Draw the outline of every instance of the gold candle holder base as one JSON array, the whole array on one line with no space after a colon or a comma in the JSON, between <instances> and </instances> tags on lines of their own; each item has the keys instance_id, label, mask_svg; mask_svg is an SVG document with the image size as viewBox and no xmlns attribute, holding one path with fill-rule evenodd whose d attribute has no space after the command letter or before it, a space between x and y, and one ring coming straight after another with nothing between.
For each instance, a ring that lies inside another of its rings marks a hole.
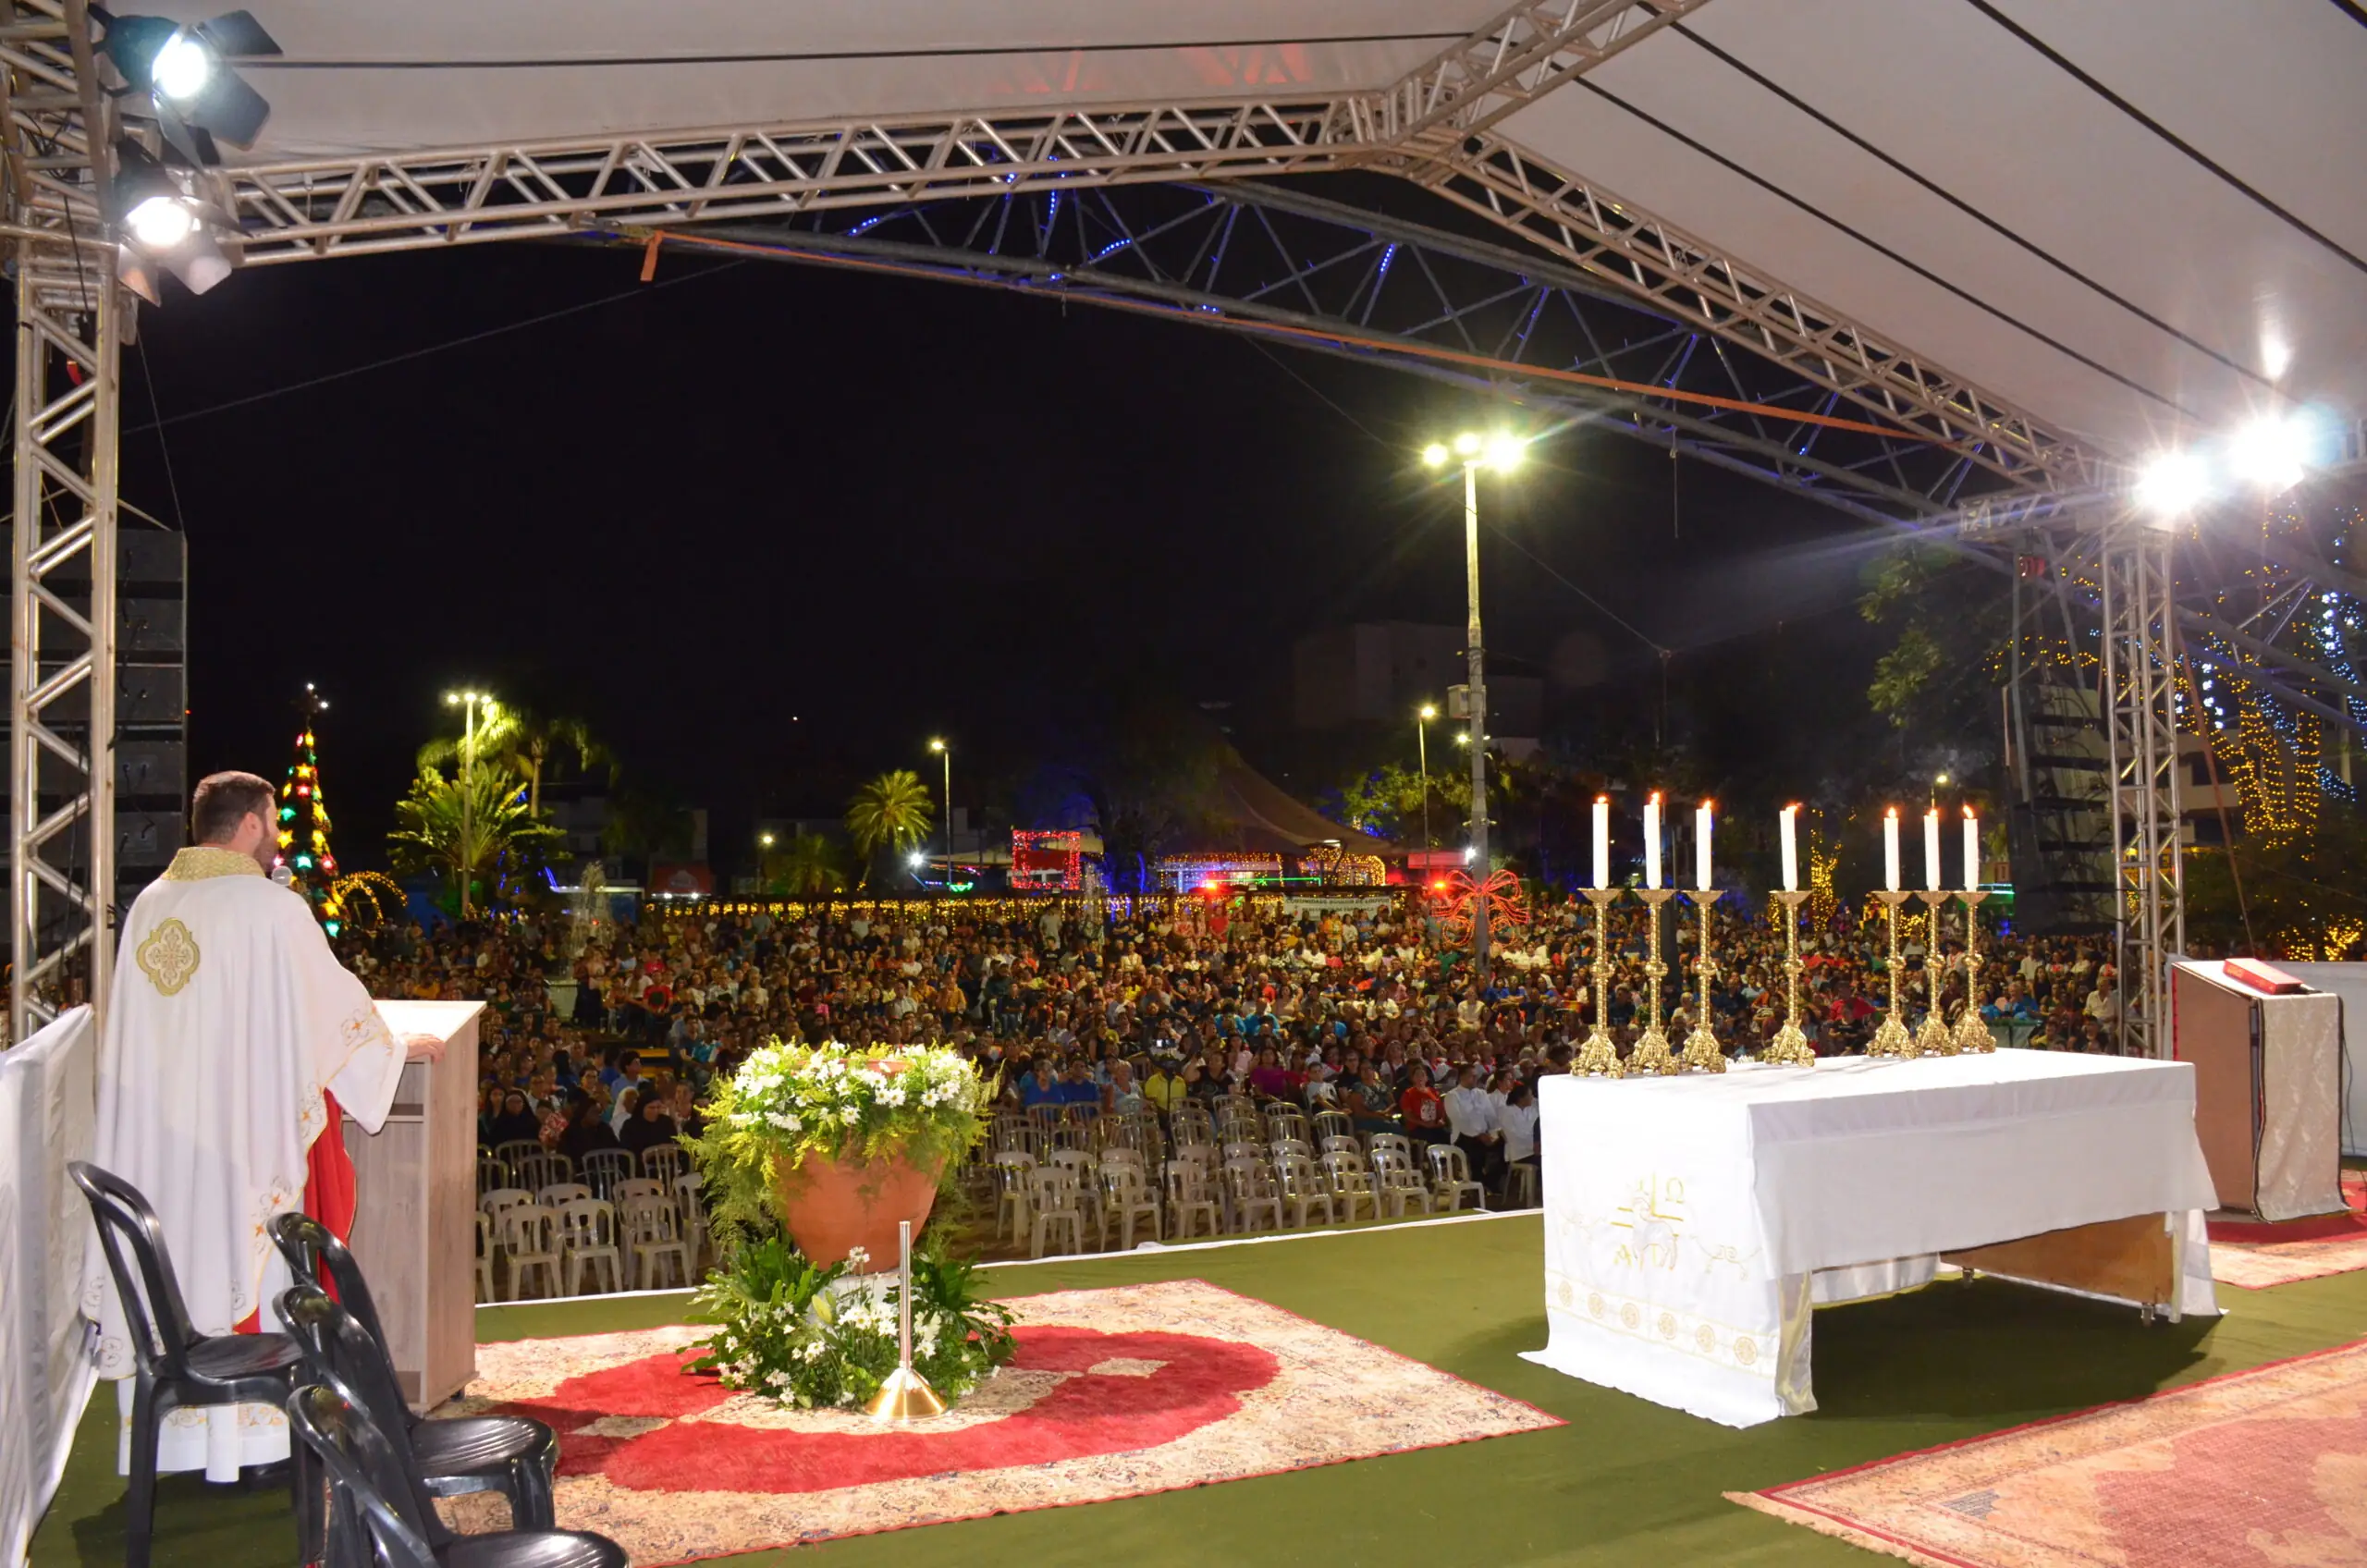
<instances>
[{"instance_id":1,"label":"gold candle holder base","mask_svg":"<svg viewBox=\"0 0 2367 1568\"><path fill-rule=\"evenodd\" d=\"M1787 955L1784 964L1787 985L1786 1021L1759 1059L1768 1065L1813 1067L1818 1060L1798 1024L1798 984L1804 966L1798 955L1798 910L1810 895L1799 891L1776 891L1771 896L1784 907Z\"/></svg>"},{"instance_id":2,"label":"gold candle holder base","mask_svg":"<svg viewBox=\"0 0 2367 1568\"><path fill-rule=\"evenodd\" d=\"M1981 966L1978 947L1977 904L1989 895L1980 889L1965 889L1955 896L1965 904L1967 934L1967 1006L1955 1029L1956 1049L1963 1054L1985 1054L1996 1051L1995 1038L1981 1013L1979 974Z\"/></svg>"},{"instance_id":3,"label":"gold candle holder base","mask_svg":"<svg viewBox=\"0 0 2367 1568\"><path fill-rule=\"evenodd\" d=\"M1917 1056L1952 1056L1959 1053L1956 1034L1944 1021L1944 976L1940 964L1939 914L1951 895L1944 891L1920 891L1915 896L1925 904L1929 916L1925 975L1929 1010L1925 1020L1914 1037Z\"/></svg>"},{"instance_id":4,"label":"gold candle holder base","mask_svg":"<svg viewBox=\"0 0 2367 1568\"><path fill-rule=\"evenodd\" d=\"M1721 895L1715 888L1690 893L1699 913L1697 973L1699 987L1699 1011L1695 1027L1687 1035L1678 1063L1681 1070L1718 1073L1727 1071L1728 1061L1711 1026L1711 980L1717 969L1711 955L1711 907Z\"/></svg>"},{"instance_id":5,"label":"gold candle holder base","mask_svg":"<svg viewBox=\"0 0 2367 1568\"><path fill-rule=\"evenodd\" d=\"M1666 1075L1681 1071L1662 1025L1661 983L1669 971L1661 957L1660 915L1662 907L1675 894L1673 888L1637 888L1637 897L1646 904L1650 920L1648 959L1645 969L1648 984L1647 1024L1626 1063L1628 1074L1650 1073Z\"/></svg>"},{"instance_id":6,"label":"gold candle holder base","mask_svg":"<svg viewBox=\"0 0 2367 1568\"><path fill-rule=\"evenodd\" d=\"M876 1421L892 1424L911 1422L942 1415L947 1407L942 1400L918 1373L901 1366L890 1372L878 1391L865 1406L866 1415Z\"/></svg>"},{"instance_id":7,"label":"gold candle holder base","mask_svg":"<svg viewBox=\"0 0 2367 1568\"><path fill-rule=\"evenodd\" d=\"M1607 911L1622 896L1623 888L1587 888L1583 891L1596 912L1597 940L1593 969L1595 1020L1593 1031L1582 1044L1571 1066L1573 1075L1599 1075L1613 1078L1622 1077L1625 1071L1608 1029L1608 983L1610 969L1607 944Z\"/></svg>"},{"instance_id":8,"label":"gold candle holder base","mask_svg":"<svg viewBox=\"0 0 2367 1568\"><path fill-rule=\"evenodd\" d=\"M1902 1022L1897 919L1900 907L1912 894L1901 891L1879 891L1872 895L1885 906L1890 999L1886 1016L1867 1047L1866 1056L1910 1059L1918 1054L1916 1043Z\"/></svg>"}]
</instances>

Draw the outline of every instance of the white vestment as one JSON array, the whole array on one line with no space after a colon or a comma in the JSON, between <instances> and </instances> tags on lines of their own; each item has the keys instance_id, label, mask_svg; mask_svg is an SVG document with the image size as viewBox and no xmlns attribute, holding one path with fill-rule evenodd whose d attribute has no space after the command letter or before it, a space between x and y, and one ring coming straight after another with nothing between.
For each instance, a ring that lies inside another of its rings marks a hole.
<instances>
[{"instance_id":1,"label":"white vestment","mask_svg":"<svg viewBox=\"0 0 2367 1568\"><path fill-rule=\"evenodd\" d=\"M182 849L167 871L139 896L123 925L99 1059L93 1163L139 1188L159 1217L191 1325L202 1335L226 1334L251 1313L275 1330L271 1302L291 1280L265 1230L272 1217L303 1207L312 1140L344 1135L329 1123L323 1090L373 1133L387 1114L406 1058L361 982L339 964L306 900L265 877L252 857L217 847ZM287 1457L285 1414L260 1405L176 1413L160 1440L161 1469L206 1467L213 1479L234 1479L236 1467ZM99 1325L100 1375L127 1379L135 1369L119 1302L94 1236L83 1272L83 1311Z\"/></svg>"}]
</instances>

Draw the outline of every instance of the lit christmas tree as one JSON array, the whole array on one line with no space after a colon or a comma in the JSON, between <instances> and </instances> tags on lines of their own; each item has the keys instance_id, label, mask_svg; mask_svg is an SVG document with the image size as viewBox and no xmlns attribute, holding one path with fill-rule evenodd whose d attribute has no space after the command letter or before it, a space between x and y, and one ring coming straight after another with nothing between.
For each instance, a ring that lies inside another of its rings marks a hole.
<instances>
[{"instance_id":1,"label":"lit christmas tree","mask_svg":"<svg viewBox=\"0 0 2367 1568\"><path fill-rule=\"evenodd\" d=\"M327 705L310 682L298 705L303 723L296 742L295 756L280 791L277 864L290 872L289 886L311 901L331 937L340 932L342 912L337 891L337 866L328 839L332 826L319 776L313 720Z\"/></svg>"}]
</instances>

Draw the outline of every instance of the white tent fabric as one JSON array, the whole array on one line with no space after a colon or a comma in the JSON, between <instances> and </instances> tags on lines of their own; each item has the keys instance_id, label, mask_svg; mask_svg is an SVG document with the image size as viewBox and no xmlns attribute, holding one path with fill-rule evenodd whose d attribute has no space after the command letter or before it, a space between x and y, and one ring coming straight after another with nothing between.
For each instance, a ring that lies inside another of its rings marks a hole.
<instances>
[{"instance_id":1,"label":"white tent fabric","mask_svg":"<svg viewBox=\"0 0 2367 1568\"><path fill-rule=\"evenodd\" d=\"M2348 422L2367 409L2367 126L2355 111L2356 83L2367 80L2367 8L2349 0L1713 0L1508 117L1498 130L1544 160L1705 239L1750 267L2026 409L2048 424L2128 456L2235 428L2252 411L2314 400ZM893 116L1380 90L1497 16L1490 0L1215 0L1182 10L1027 0L890 0L838 8L749 0L406 1L256 1L288 55L243 67L276 107L255 162ZM196 18L219 2L174 0L164 11Z\"/></svg>"}]
</instances>

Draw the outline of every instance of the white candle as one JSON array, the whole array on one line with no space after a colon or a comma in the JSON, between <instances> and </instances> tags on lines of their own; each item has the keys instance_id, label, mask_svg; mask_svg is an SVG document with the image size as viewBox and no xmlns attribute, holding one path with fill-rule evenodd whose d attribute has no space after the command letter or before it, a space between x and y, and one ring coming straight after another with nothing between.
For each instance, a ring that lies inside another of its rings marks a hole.
<instances>
[{"instance_id":1,"label":"white candle","mask_svg":"<svg viewBox=\"0 0 2367 1568\"><path fill-rule=\"evenodd\" d=\"M1784 807L1781 814L1781 846L1782 879L1784 891L1798 892L1798 875L1796 828L1798 808L1797 804Z\"/></svg>"},{"instance_id":2,"label":"white candle","mask_svg":"<svg viewBox=\"0 0 2367 1568\"><path fill-rule=\"evenodd\" d=\"M1887 811L1884 827L1885 845L1885 888L1893 892L1899 891L1901 884L1899 832L1899 819L1897 808L1892 807Z\"/></svg>"},{"instance_id":3,"label":"white candle","mask_svg":"<svg viewBox=\"0 0 2367 1568\"><path fill-rule=\"evenodd\" d=\"M1933 891L1941 890L1943 883L1941 861L1941 839L1939 812L1935 806L1927 812L1924 823L1924 855L1928 888Z\"/></svg>"},{"instance_id":4,"label":"white candle","mask_svg":"<svg viewBox=\"0 0 2367 1568\"><path fill-rule=\"evenodd\" d=\"M1980 888L1980 854L1978 819L1973 810L1968 805L1963 812L1963 837L1964 879L1962 886L1967 891Z\"/></svg>"},{"instance_id":5,"label":"white candle","mask_svg":"<svg viewBox=\"0 0 2367 1568\"><path fill-rule=\"evenodd\" d=\"M1662 885L1661 795L1655 791L1649 798L1645 808L1643 827L1646 855L1646 887L1657 890Z\"/></svg>"},{"instance_id":6,"label":"white candle","mask_svg":"<svg viewBox=\"0 0 2367 1568\"><path fill-rule=\"evenodd\" d=\"M1610 865L1609 849L1610 838L1610 803L1607 795L1598 795L1593 807L1593 839L1592 842L1593 887L1599 889L1607 888Z\"/></svg>"},{"instance_id":7,"label":"white candle","mask_svg":"<svg viewBox=\"0 0 2367 1568\"><path fill-rule=\"evenodd\" d=\"M1708 891L1711 887L1713 803L1705 800L1696 810L1697 885L1698 890Z\"/></svg>"}]
</instances>

